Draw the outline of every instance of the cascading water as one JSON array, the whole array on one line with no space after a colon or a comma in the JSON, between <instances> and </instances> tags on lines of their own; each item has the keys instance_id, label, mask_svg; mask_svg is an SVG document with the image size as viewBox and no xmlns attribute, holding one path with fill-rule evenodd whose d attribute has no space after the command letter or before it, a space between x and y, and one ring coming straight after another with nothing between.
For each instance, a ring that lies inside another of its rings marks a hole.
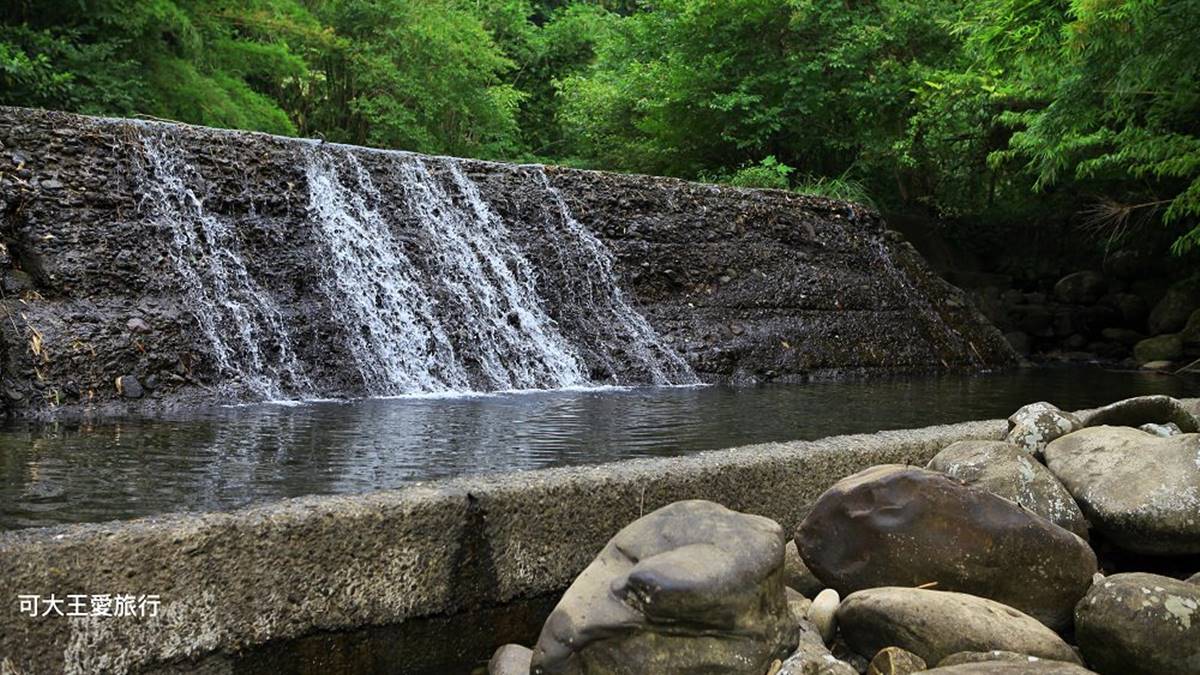
<instances>
[{"instance_id":1,"label":"cascading water","mask_svg":"<svg viewBox=\"0 0 1200 675\"><path fill-rule=\"evenodd\" d=\"M592 317L597 331L603 331L603 341L610 343L603 351L610 372L617 372L610 358L617 348L636 362L655 385L693 383L698 381L689 365L673 350L667 346L645 318L635 309L615 282L612 253L597 237L574 218L560 192L552 186L543 168L537 167L537 177L556 209L550 214L550 221L556 215L561 227L555 230L548 221L548 229L555 234L555 251L559 267L565 276L579 280L578 284L567 289L572 306L583 308L586 315Z\"/></svg>"},{"instance_id":2,"label":"cascading water","mask_svg":"<svg viewBox=\"0 0 1200 675\"><path fill-rule=\"evenodd\" d=\"M254 397L271 399L308 395L312 388L302 373L282 313L273 299L255 280L241 256L237 233L230 223L205 209L206 180L189 164L169 129L135 123L132 127L141 146L140 182L144 190L139 207L166 235L168 256L183 287L186 304L209 344L216 367L223 377L241 383Z\"/></svg>"},{"instance_id":3,"label":"cascading water","mask_svg":"<svg viewBox=\"0 0 1200 675\"><path fill-rule=\"evenodd\" d=\"M467 178L454 159L441 160L463 205L459 205L420 157L397 157L395 166L410 209L429 236L433 266L425 276L444 291L446 310L442 317L481 368L487 389L519 389L576 386L588 383L580 357L548 316L537 291L535 270L514 240L504 223L487 206L474 183Z\"/></svg>"},{"instance_id":4,"label":"cascading water","mask_svg":"<svg viewBox=\"0 0 1200 675\"><path fill-rule=\"evenodd\" d=\"M353 148L315 143L302 150L308 201L300 235L308 244L321 317L311 316L313 305L292 306L294 291L268 292L244 260L250 255L239 235L239 221L205 209L206 181L171 140L170 132L151 125L134 125L141 147L142 210L167 233L169 256L220 376L251 398L299 398L327 395L393 395L557 388L619 383L679 384L697 381L685 362L667 347L616 285L612 255L601 241L576 220L541 168L520 170L541 193L539 234L549 241L535 257L494 210L458 160L396 153L374 153L369 163ZM322 369L322 359L332 352L348 368ZM357 370L358 382L346 380Z\"/></svg>"},{"instance_id":5,"label":"cascading water","mask_svg":"<svg viewBox=\"0 0 1200 675\"><path fill-rule=\"evenodd\" d=\"M346 328L348 346L368 393L380 395L416 392L462 391L470 388L469 377L459 363L454 348L436 316L436 304L422 286L420 272L393 237L390 224L374 205L383 201L370 176L351 152L315 149L308 154L306 170L310 200L309 211L321 231L326 251L323 288L338 322ZM352 187L347 187L338 172L342 166Z\"/></svg>"}]
</instances>

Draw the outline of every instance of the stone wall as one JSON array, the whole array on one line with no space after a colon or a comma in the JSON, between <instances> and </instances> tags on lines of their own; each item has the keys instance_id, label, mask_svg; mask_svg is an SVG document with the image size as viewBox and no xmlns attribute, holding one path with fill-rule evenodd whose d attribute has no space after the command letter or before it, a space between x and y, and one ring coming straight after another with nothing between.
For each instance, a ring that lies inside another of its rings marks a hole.
<instances>
[{"instance_id":1,"label":"stone wall","mask_svg":"<svg viewBox=\"0 0 1200 675\"><path fill-rule=\"evenodd\" d=\"M169 233L151 215L138 136L147 129L170 135L191 168L205 181L204 209L230 223L252 279L282 307L278 320L290 327L295 357L324 396L369 394L343 347L346 328L336 321L313 267L322 254L309 209L304 157L315 142L236 132L0 107L0 263L5 317L0 317L0 365L5 409L15 414L42 416L86 409L113 410L243 400L254 396L228 384L197 327L197 308L187 301L167 251ZM959 292L930 271L912 247L887 230L876 213L846 203L780 192L722 188L670 179L456 160L539 267L538 290L552 319L583 344L589 339L588 315L559 290L566 282L545 242L546 176L575 216L613 251L619 282L661 336L706 381L793 380L855 371L979 369L1010 365L1015 357L1005 341ZM394 178L384 178L397 153L345 148L381 184L380 209L397 213ZM422 244L398 217L394 235L419 260ZM612 367L588 362L594 377L609 378ZM639 381L638 372L617 365L626 382Z\"/></svg>"}]
</instances>

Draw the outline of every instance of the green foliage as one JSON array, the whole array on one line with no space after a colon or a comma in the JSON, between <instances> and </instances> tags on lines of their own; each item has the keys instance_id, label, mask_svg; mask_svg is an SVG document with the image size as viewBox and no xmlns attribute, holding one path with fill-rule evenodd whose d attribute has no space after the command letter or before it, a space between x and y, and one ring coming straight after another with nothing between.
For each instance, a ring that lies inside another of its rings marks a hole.
<instances>
[{"instance_id":1,"label":"green foliage","mask_svg":"<svg viewBox=\"0 0 1200 675\"><path fill-rule=\"evenodd\" d=\"M852 202L874 208L876 205L867 188L864 184L843 174L836 177L810 177L796 185L793 189L797 193Z\"/></svg>"},{"instance_id":2,"label":"green foliage","mask_svg":"<svg viewBox=\"0 0 1200 675\"><path fill-rule=\"evenodd\" d=\"M739 185L799 190L962 223L965 236L977 236L980 223L1083 216L1101 240L1130 239L1152 227L1168 234L1178 254L1200 246L1200 58L1200 0L851 0L835 3L807 0L19 0L0 0L0 103L119 115L147 114L184 121L431 152L538 161L703 178Z\"/></svg>"},{"instance_id":3,"label":"green foliage","mask_svg":"<svg viewBox=\"0 0 1200 675\"><path fill-rule=\"evenodd\" d=\"M794 168L779 162L773 155L769 155L756 164L748 164L739 169L726 179L719 181L740 187L780 189L787 190L790 186L789 175L794 172Z\"/></svg>"}]
</instances>

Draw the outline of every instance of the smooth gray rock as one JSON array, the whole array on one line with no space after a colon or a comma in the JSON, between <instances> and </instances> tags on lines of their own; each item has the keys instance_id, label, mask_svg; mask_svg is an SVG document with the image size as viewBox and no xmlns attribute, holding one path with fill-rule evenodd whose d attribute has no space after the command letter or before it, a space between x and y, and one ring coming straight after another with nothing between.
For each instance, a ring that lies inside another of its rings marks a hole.
<instances>
[{"instance_id":1,"label":"smooth gray rock","mask_svg":"<svg viewBox=\"0 0 1200 675\"><path fill-rule=\"evenodd\" d=\"M1102 275L1093 271L1081 271L1066 275L1055 284L1054 289L1055 296L1062 302L1076 304L1087 304L1096 302L1104 292L1105 282Z\"/></svg>"},{"instance_id":2,"label":"smooth gray rock","mask_svg":"<svg viewBox=\"0 0 1200 675\"><path fill-rule=\"evenodd\" d=\"M815 626L826 644L831 642L836 632L836 623L835 614L840 601L840 595L836 590L828 588L823 590L814 598L806 616L807 620Z\"/></svg>"},{"instance_id":3,"label":"smooth gray rock","mask_svg":"<svg viewBox=\"0 0 1200 675\"><path fill-rule=\"evenodd\" d=\"M1162 438L1133 428L1103 426L1086 428L1052 442L1046 449L1046 464L1073 496L1094 528L1119 547L1146 554L1200 554L1200 434L1184 434Z\"/></svg>"},{"instance_id":4,"label":"smooth gray rock","mask_svg":"<svg viewBox=\"0 0 1200 675\"><path fill-rule=\"evenodd\" d=\"M1148 319L1148 329L1153 336L1183 329L1193 311L1200 307L1200 285L1190 282L1184 282L1173 285L1152 309Z\"/></svg>"},{"instance_id":5,"label":"smooth gray rock","mask_svg":"<svg viewBox=\"0 0 1200 675\"><path fill-rule=\"evenodd\" d=\"M859 591L846 597L840 605L837 615L842 637L858 654L873 654L888 646L897 646L914 653L929 663L937 663L949 655L964 651L986 651L996 649L1018 652L1049 659L1078 662L1078 658L1067 643L1050 629L1032 617L992 600L962 593L898 587L883 587Z\"/></svg>"},{"instance_id":6,"label":"smooth gray rock","mask_svg":"<svg viewBox=\"0 0 1200 675\"><path fill-rule=\"evenodd\" d=\"M799 553L794 540L789 540L785 549L784 579L787 586L797 591L806 597L813 598L825 588L824 584L809 570Z\"/></svg>"},{"instance_id":7,"label":"smooth gray rock","mask_svg":"<svg viewBox=\"0 0 1200 675\"><path fill-rule=\"evenodd\" d=\"M787 603L783 580L784 536L779 524L766 518L734 512L710 501L694 500L673 503L636 520L616 534L564 594L546 622L534 650L532 665L534 674L712 673L721 672L762 675L776 659L784 658L796 648L797 627Z\"/></svg>"},{"instance_id":8,"label":"smooth gray rock","mask_svg":"<svg viewBox=\"0 0 1200 675\"><path fill-rule=\"evenodd\" d=\"M1018 446L1031 453L1039 456L1049 442L1082 427L1079 418L1072 413L1064 411L1047 402L1036 402L1022 407L1008 418L1008 429L1005 440Z\"/></svg>"},{"instance_id":9,"label":"smooth gray rock","mask_svg":"<svg viewBox=\"0 0 1200 675\"><path fill-rule=\"evenodd\" d=\"M1077 606L1075 615L1076 639L1088 663L1103 675L1154 675L1170 673L1174 675L1200 675L1200 586L1163 576L1143 573L1113 574L1094 586Z\"/></svg>"},{"instance_id":10,"label":"smooth gray rock","mask_svg":"<svg viewBox=\"0 0 1200 675\"><path fill-rule=\"evenodd\" d=\"M1048 469L1020 447L1007 442L974 440L957 442L944 449L929 462L926 467L1015 502L1083 538L1088 538L1088 523L1069 492Z\"/></svg>"},{"instance_id":11,"label":"smooth gray rock","mask_svg":"<svg viewBox=\"0 0 1200 675\"><path fill-rule=\"evenodd\" d=\"M971 663L977 663L995 661L1010 661L1026 663L1043 659L1025 654L1002 650L991 650L987 651L967 651L954 653L941 660L936 666L940 667Z\"/></svg>"},{"instance_id":12,"label":"smooth gray rock","mask_svg":"<svg viewBox=\"0 0 1200 675\"><path fill-rule=\"evenodd\" d=\"M1151 423L1162 424L1173 423L1184 433L1200 432L1200 420L1178 399L1164 395L1150 395L1124 399L1097 409L1082 417L1082 427L1107 426L1118 426L1139 427L1144 424Z\"/></svg>"},{"instance_id":13,"label":"smooth gray rock","mask_svg":"<svg viewBox=\"0 0 1200 675\"><path fill-rule=\"evenodd\" d=\"M529 675L531 666L532 650L523 646L515 644L506 644L497 649L489 661L487 671L488 675Z\"/></svg>"},{"instance_id":14,"label":"smooth gray rock","mask_svg":"<svg viewBox=\"0 0 1200 675\"><path fill-rule=\"evenodd\" d=\"M1200 585L1200 573L1197 573L1188 578L1187 581L1189 583Z\"/></svg>"},{"instance_id":15,"label":"smooth gray rock","mask_svg":"<svg viewBox=\"0 0 1200 675\"><path fill-rule=\"evenodd\" d=\"M1134 358L1140 363L1147 363L1157 361L1175 361L1183 356L1183 341L1179 334L1169 334L1147 338L1138 342L1133 349Z\"/></svg>"},{"instance_id":16,"label":"smooth gray rock","mask_svg":"<svg viewBox=\"0 0 1200 675\"><path fill-rule=\"evenodd\" d=\"M957 591L988 597L1024 611L1054 628L1069 626L1075 602L1086 592L1097 569L1096 555L1080 537L1002 497L922 468L882 464L841 480L824 493L798 528L795 538L808 566L820 579L843 594L880 586L917 586L936 581L938 590Z\"/></svg>"},{"instance_id":17,"label":"smooth gray rock","mask_svg":"<svg viewBox=\"0 0 1200 675\"><path fill-rule=\"evenodd\" d=\"M1087 675L1095 672L1076 664L1052 660L1039 659L1022 661L987 661L967 663L936 668L922 672L940 675Z\"/></svg>"}]
</instances>

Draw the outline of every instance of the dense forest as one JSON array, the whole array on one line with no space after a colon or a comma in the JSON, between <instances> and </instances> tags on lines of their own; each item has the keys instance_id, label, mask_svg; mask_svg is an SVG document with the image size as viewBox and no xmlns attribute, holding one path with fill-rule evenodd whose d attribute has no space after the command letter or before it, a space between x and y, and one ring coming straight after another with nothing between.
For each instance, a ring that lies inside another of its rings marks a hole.
<instances>
[{"instance_id":1,"label":"dense forest","mask_svg":"<svg viewBox=\"0 0 1200 675\"><path fill-rule=\"evenodd\" d=\"M992 223L1067 221L1096 249L1138 244L1182 254L1200 245L1200 0L402 0L5 0L0 3L0 103L121 116L137 115L417 151L661 174L740 185L791 189L872 203L890 214L913 214L949 228L956 236L1004 245Z\"/></svg>"}]
</instances>

